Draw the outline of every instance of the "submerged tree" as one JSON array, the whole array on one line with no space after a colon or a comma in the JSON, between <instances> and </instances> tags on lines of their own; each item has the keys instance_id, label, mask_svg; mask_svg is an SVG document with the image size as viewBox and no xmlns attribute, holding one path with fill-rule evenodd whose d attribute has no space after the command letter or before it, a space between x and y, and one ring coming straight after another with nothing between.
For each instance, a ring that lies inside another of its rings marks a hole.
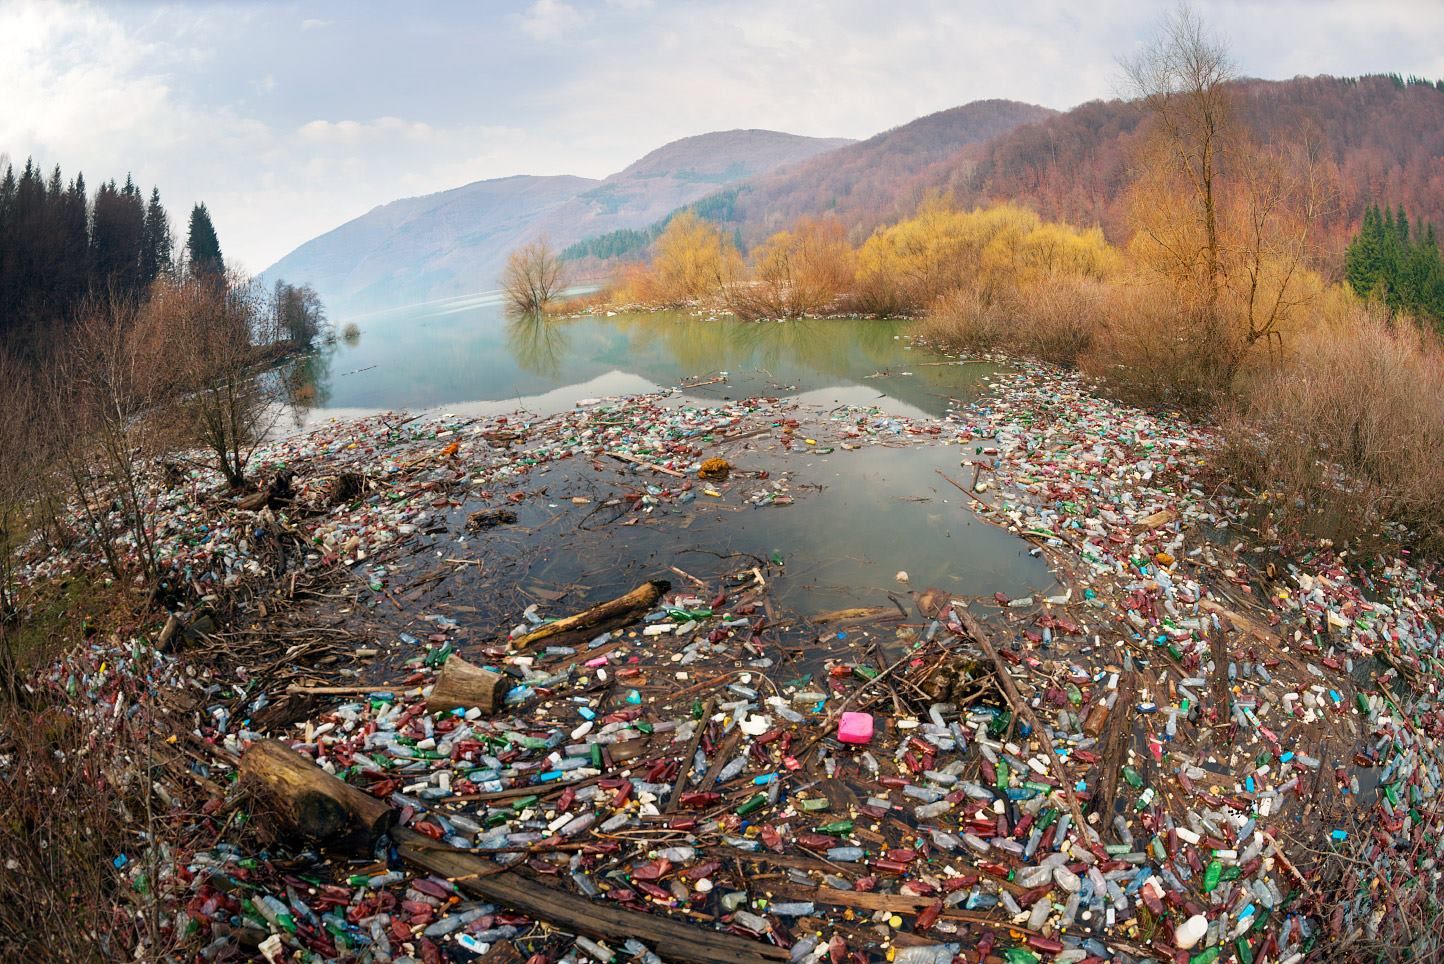
<instances>
[{"instance_id":1,"label":"submerged tree","mask_svg":"<svg viewBox=\"0 0 1444 964\"><path fill-rule=\"evenodd\" d=\"M309 285L291 285L278 278L273 291L271 309L275 325L274 338L300 348L310 347L327 329L325 309L318 293Z\"/></svg>"},{"instance_id":2,"label":"submerged tree","mask_svg":"<svg viewBox=\"0 0 1444 964\"><path fill-rule=\"evenodd\" d=\"M537 239L513 251L508 257L502 276L502 286L510 305L519 311L530 312L543 310L565 285L562 261L546 239Z\"/></svg>"}]
</instances>

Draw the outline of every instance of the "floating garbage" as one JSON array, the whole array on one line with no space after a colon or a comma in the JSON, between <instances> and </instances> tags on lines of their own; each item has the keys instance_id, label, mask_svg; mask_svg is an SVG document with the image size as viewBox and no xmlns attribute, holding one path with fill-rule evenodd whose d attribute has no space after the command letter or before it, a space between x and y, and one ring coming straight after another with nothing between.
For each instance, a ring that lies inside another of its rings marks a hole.
<instances>
[{"instance_id":1,"label":"floating garbage","mask_svg":"<svg viewBox=\"0 0 1444 964\"><path fill-rule=\"evenodd\" d=\"M766 399L676 411L657 397L605 402L550 418L346 423L262 451L265 466L336 463L384 485L322 510L322 482L297 471L294 497L315 512L202 508L169 494L158 540L168 567L210 595L265 574L259 529L300 531L313 567L343 567L379 613L394 611L416 574L394 557L431 528L464 535L463 500L523 515L528 473L569 459L611 468L634 483L613 507L640 520L693 496L708 452L728 433L773 439L784 452L820 439L840 449L873 443L955 446L989 474L990 485L960 485L976 511L1042 552L1060 581L1058 592L957 598L915 567L891 585L899 607L853 610L845 629L776 603L783 558L664 559L633 594L569 607L543 595L520 599L484 629L430 611L366 643L395 650L359 680L301 718L263 727L261 688L197 674L184 658L101 638L42 673L44 689L85 703L96 731L155 693L200 693L173 725L212 788L279 747L308 775L294 783L350 799L326 826L256 806L243 823L287 825L276 846L245 850L228 839L168 858L160 880L134 849L113 868L132 886L167 893L205 960L252 948L265 959L467 960L507 944L551 960L708 959L953 961L1286 961L1363 959L1383 949L1432 960L1444 829L1440 805L1438 662L1444 613L1433 573L1405 559L1357 558L1328 543L1282 548L1250 533L1251 504L1207 482L1212 439L1204 429L1092 398L1074 377L1030 368L998 379L995 393L940 420L879 418L849 407L808 414ZM742 511L771 511L788 493L734 467L712 490ZM79 560L27 560L26 578L48 578ZM359 835L352 811L373 815ZM664 567L684 581L661 588Z\"/></svg>"}]
</instances>

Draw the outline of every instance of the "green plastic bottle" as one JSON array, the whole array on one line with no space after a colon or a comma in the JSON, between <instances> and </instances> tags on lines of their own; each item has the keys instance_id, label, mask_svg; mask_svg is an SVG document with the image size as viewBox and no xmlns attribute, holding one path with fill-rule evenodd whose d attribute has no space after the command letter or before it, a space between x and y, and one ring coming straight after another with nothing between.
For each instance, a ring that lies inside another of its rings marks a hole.
<instances>
[{"instance_id":1,"label":"green plastic bottle","mask_svg":"<svg viewBox=\"0 0 1444 964\"><path fill-rule=\"evenodd\" d=\"M1220 880L1222 872L1222 865L1219 861L1215 860L1210 862L1207 866L1204 877L1204 891L1211 893L1217 886Z\"/></svg>"}]
</instances>

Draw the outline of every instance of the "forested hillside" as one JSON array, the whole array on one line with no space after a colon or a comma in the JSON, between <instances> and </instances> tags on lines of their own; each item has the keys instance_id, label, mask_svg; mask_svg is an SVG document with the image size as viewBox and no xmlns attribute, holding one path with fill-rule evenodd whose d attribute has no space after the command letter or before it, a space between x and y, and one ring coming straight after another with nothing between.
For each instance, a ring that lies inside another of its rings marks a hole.
<instances>
[{"instance_id":1,"label":"forested hillside","mask_svg":"<svg viewBox=\"0 0 1444 964\"><path fill-rule=\"evenodd\" d=\"M702 200L691 208L749 247L801 216L835 216L855 244L879 227L905 218L929 195L947 193L961 206L1015 200L1049 218L1083 226L1101 226L1111 241L1122 241L1130 234L1127 198L1144 113L1136 103L1115 100L1090 102L1063 113L1006 101L980 102L926 117L845 149L832 152ZM1298 142L1316 154L1319 174L1329 180L1329 215L1321 221L1328 261L1341 268L1343 249L1370 203L1401 204L1427 221L1444 223L1444 91L1437 82L1387 75L1358 78L1312 77L1281 81L1243 80L1235 82L1239 129L1256 142Z\"/></svg>"},{"instance_id":2,"label":"forested hillside","mask_svg":"<svg viewBox=\"0 0 1444 964\"><path fill-rule=\"evenodd\" d=\"M1280 81L1238 81L1237 107L1243 127L1258 142L1303 141L1317 151L1335 185L1336 213L1326 224L1335 257L1371 203L1401 204L1425 220L1440 223L1444 218L1444 92L1434 83L1383 75L1353 79L1321 76ZM903 198L929 191L953 191L962 201L1021 200L1047 217L1082 225L1099 224L1113 241L1129 234L1126 201L1129 165L1137 149L1137 130L1144 115L1136 105L1122 101L1094 102L1000 136L971 155L961 154L896 190Z\"/></svg>"},{"instance_id":3,"label":"forested hillside","mask_svg":"<svg viewBox=\"0 0 1444 964\"><path fill-rule=\"evenodd\" d=\"M1048 108L1006 100L983 100L931 114L852 145L748 182L737 192L732 216L741 223L743 238L749 244L807 214L827 214L837 217L849 232L868 231L880 224L895 221L910 214L920 198L918 187L930 184L935 165L949 163L970 145L983 143L1054 115Z\"/></svg>"}]
</instances>

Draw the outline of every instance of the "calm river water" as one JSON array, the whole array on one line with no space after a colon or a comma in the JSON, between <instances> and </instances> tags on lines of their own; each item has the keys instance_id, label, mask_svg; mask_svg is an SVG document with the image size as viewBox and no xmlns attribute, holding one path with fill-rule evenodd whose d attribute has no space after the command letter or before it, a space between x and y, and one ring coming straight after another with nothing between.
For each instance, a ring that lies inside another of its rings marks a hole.
<instances>
[{"instance_id":1,"label":"calm river water","mask_svg":"<svg viewBox=\"0 0 1444 964\"><path fill-rule=\"evenodd\" d=\"M763 395L788 397L826 409L845 404L869 406L881 415L938 416L985 393L996 368L980 364L950 364L938 354L909 346L905 322L868 320L749 322L664 313L626 314L557 320L509 319L495 294L423 304L356 319L362 334L354 343L340 342L313 359L316 395L309 422L383 411L436 409L470 416L523 410L542 415L568 409L581 400L678 388L676 404ZM496 529L498 546L514 560L528 550L527 573L553 583L582 578L594 583L601 568L622 588L639 574L664 570L677 553L737 551L786 559L788 577L779 594L784 601L808 613L846 606L887 604L886 593L934 585L966 596L1044 591L1055 585L1043 562L1028 555L1028 544L972 516L959 492L937 474L962 475L957 446L932 445L788 456L785 466L802 492L792 507L712 513L677 527L637 527L556 553ZM894 579L900 570L911 576L906 586Z\"/></svg>"}]
</instances>

